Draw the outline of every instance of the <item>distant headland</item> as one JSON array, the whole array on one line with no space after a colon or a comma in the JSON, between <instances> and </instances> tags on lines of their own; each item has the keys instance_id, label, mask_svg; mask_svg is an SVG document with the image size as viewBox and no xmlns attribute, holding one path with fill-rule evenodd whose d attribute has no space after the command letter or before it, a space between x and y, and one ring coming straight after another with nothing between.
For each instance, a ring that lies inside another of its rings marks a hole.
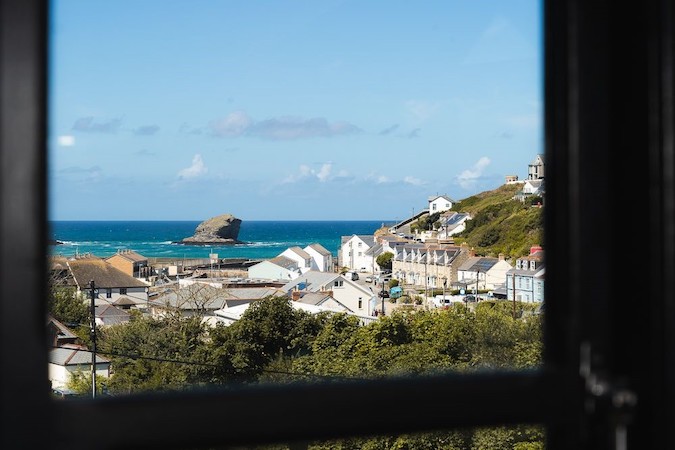
<instances>
[{"instance_id":1,"label":"distant headland","mask_svg":"<svg viewBox=\"0 0 675 450\"><path fill-rule=\"evenodd\" d=\"M194 235L175 242L179 244L196 245L226 245L243 244L238 239L239 230L242 221L231 214L223 214L206 220L202 222L196 227Z\"/></svg>"}]
</instances>

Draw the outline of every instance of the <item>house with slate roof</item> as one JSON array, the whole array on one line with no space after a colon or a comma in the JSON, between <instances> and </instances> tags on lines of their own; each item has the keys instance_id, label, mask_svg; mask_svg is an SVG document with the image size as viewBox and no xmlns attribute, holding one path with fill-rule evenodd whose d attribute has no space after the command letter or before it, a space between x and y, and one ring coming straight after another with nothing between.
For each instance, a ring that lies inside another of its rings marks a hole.
<instances>
[{"instance_id":1,"label":"house with slate roof","mask_svg":"<svg viewBox=\"0 0 675 450\"><path fill-rule=\"evenodd\" d=\"M73 373L78 372L90 373L92 366L92 354L86 347L74 344L64 344L63 346L50 349L48 357L48 378L51 383L52 389L64 389L71 378ZM100 355L96 355L96 363L95 372L97 376L109 378L110 374L110 360Z\"/></svg>"},{"instance_id":2,"label":"house with slate roof","mask_svg":"<svg viewBox=\"0 0 675 450\"><path fill-rule=\"evenodd\" d=\"M97 325L103 327L122 324L128 322L132 315L127 311L115 306L111 304L103 304L101 305L95 306L95 320Z\"/></svg>"},{"instance_id":3,"label":"house with slate roof","mask_svg":"<svg viewBox=\"0 0 675 450\"><path fill-rule=\"evenodd\" d=\"M302 293L320 293L332 296L335 300L355 314L370 316L374 311L378 298L371 288L363 286L338 273L328 273L316 271L310 271L284 285L281 289L291 298L302 298ZM294 293L299 291L301 294Z\"/></svg>"},{"instance_id":4,"label":"house with slate roof","mask_svg":"<svg viewBox=\"0 0 675 450\"><path fill-rule=\"evenodd\" d=\"M505 259L503 254L500 254L498 258L474 256L469 258L458 267L458 281L452 286L466 289L469 293L472 289L483 290L492 290L506 282L506 273L513 268Z\"/></svg>"},{"instance_id":5,"label":"house with slate roof","mask_svg":"<svg viewBox=\"0 0 675 450\"><path fill-rule=\"evenodd\" d=\"M470 214L453 211L448 211L443 213L442 213L439 219L440 226L436 235L440 238L446 238L460 233L466 229L466 221L471 219Z\"/></svg>"},{"instance_id":6,"label":"house with slate roof","mask_svg":"<svg viewBox=\"0 0 675 450\"><path fill-rule=\"evenodd\" d=\"M50 315L49 314L47 321L47 329L48 341L52 347L57 347L69 344L77 344L80 342L80 338L71 330L67 326Z\"/></svg>"},{"instance_id":7,"label":"house with slate roof","mask_svg":"<svg viewBox=\"0 0 675 450\"><path fill-rule=\"evenodd\" d=\"M439 243L407 243L398 247L392 262L392 269L394 278L398 279L401 283L419 287L436 288L450 287L457 279L458 268L470 255L469 249L467 245L458 246Z\"/></svg>"},{"instance_id":8,"label":"house with slate roof","mask_svg":"<svg viewBox=\"0 0 675 450\"><path fill-rule=\"evenodd\" d=\"M147 304L149 284L133 277L116 268L101 258L89 256L68 260L67 264L74 281L78 293L89 298L90 294L90 281L94 280L96 292L96 299L102 302L113 303L123 296L134 302L137 306L141 307Z\"/></svg>"},{"instance_id":9,"label":"house with slate roof","mask_svg":"<svg viewBox=\"0 0 675 450\"><path fill-rule=\"evenodd\" d=\"M248 278L253 279L280 280L285 281L292 280L300 276L302 273L297 261L285 256L277 256L277 257L262 261L248 268Z\"/></svg>"},{"instance_id":10,"label":"house with slate roof","mask_svg":"<svg viewBox=\"0 0 675 450\"><path fill-rule=\"evenodd\" d=\"M528 256L516 259L516 267L507 272L505 286L506 287L507 299L525 302L540 303L544 301L544 287L545 275L544 250L538 246L532 247Z\"/></svg>"}]
</instances>

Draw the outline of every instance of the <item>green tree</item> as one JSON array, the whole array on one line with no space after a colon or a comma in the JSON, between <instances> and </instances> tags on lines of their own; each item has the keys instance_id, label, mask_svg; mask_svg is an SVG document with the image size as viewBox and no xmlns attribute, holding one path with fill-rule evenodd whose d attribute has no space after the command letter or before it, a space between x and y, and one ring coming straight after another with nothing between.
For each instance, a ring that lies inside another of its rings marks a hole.
<instances>
[{"instance_id":1,"label":"green tree","mask_svg":"<svg viewBox=\"0 0 675 450\"><path fill-rule=\"evenodd\" d=\"M376 262L380 268L388 270L392 270L393 260L394 254L390 252L386 252L381 254L376 258Z\"/></svg>"},{"instance_id":2,"label":"green tree","mask_svg":"<svg viewBox=\"0 0 675 450\"><path fill-rule=\"evenodd\" d=\"M90 313L89 309L83 300L72 287L61 287L52 285L49 290L48 303L48 310L53 317L67 326L76 327L82 325L87 325L89 321Z\"/></svg>"}]
</instances>

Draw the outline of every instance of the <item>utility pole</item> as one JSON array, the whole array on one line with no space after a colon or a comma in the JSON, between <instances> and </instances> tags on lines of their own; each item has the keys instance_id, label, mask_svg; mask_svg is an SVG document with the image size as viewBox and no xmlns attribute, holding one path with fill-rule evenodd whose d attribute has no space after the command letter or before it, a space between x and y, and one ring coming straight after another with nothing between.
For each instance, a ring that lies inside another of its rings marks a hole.
<instances>
[{"instance_id":1,"label":"utility pole","mask_svg":"<svg viewBox=\"0 0 675 450\"><path fill-rule=\"evenodd\" d=\"M95 284L93 280L90 280L90 296L91 300L90 309L90 335L92 342L92 354L91 352L92 360L91 372L92 390L92 398L95 399L96 397L96 350L97 352L96 343L96 333L95 310Z\"/></svg>"},{"instance_id":2,"label":"utility pole","mask_svg":"<svg viewBox=\"0 0 675 450\"><path fill-rule=\"evenodd\" d=\"M515 281L515 270L512 276L513 298L513 318L516 319L516 300Z\"/></svg>"}]
</instances>

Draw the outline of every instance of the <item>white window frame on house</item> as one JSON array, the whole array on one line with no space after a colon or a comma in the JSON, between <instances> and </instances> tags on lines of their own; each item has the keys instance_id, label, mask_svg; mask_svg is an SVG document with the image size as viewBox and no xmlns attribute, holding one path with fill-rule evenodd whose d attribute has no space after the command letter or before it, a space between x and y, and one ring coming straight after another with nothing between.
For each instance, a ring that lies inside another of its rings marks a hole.
<instances>
[{"instance_id":1,"label":"white window frame on house","mask_svg":"<svg viewBox=\"0 0 675 450\"><path fill-rule=\"evenodd\" d=\"M5 365L1 393L0 447L4 449L33 448L80 449L237 447L289 442L297 447L311 440L538 422L546 428L548 450L577 449L675 449L671 427L675 420L675 276L675 121L674 8L670 1L646 0L627 5L607 0L545 0L542 27L545 45L544 117L547 185L545 218L546 292L543 368L530 372L515 371L275 386L247 386L235 389L75 401L53 401L47 381L47 350L43 333L46 314L47 191L46 186L47 96L49 2L36 0L6 0L0 3L0 249L4 265L0 277L0 320L3 337L0 354ZM625 252L616 243L626 231L614 213L626 204L639 204L645 221L642 236L643 260L647 267L644 295L650 302L637 308L624 290ZM649 187L639 192L615 174L641 173ZM117 432L101 435L100 424L114 423ZM591 272L582 269L591 252L596 263ZM275 419L260 425L260 410ZM373 398L354 407L354 398ZM23 370L7 370L19 360ZM154 427L141 426L151 416ZM33 432L20 432L29 423Z\"/></svg>"}]
</instances>

